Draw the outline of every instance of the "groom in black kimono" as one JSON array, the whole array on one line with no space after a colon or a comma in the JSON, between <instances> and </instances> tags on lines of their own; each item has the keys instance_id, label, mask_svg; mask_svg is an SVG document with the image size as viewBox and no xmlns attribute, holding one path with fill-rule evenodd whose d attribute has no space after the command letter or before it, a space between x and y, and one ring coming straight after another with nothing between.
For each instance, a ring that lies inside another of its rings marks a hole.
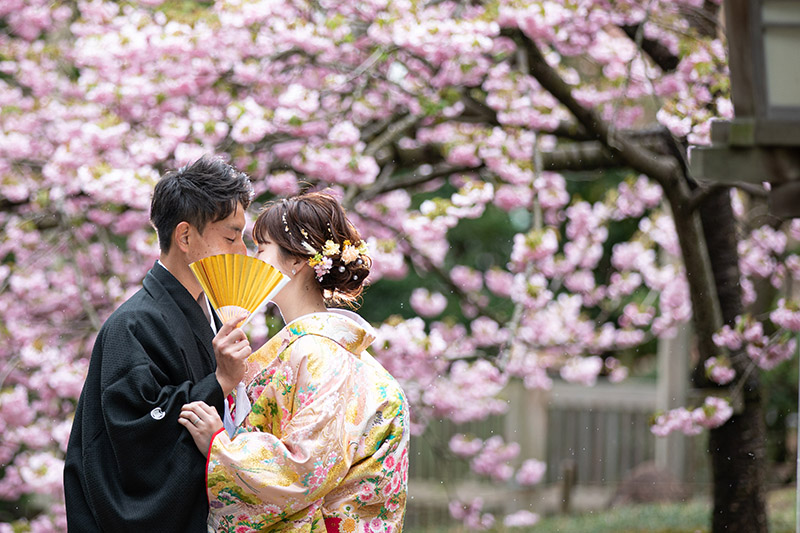
<instances>
[{"instance_id":1,"label":"groom in black kimono","mask_svg":"<svg viewBox=\"0 0 800 533\"><path fill-rule=\"evenodd\" d=\"M161 251L160 258L146 276L142 288L111 315L100 330L93 349L87 378L77 407L66 456L64 484L69 531L205 532L208 507L205 486L205 458L197 449L190 434L177 422L183 404L200 400L216 408L222 417L224 400L243 376L250 349L245 334L234 326L236 319L223 325L216 322L201 287L187 266L192 262L217 253L247 253L243 238L246 210L252 198L252 186L248 177L219 160L205 158L163 177L155 187L151 205L151 221L156 230Z\"/></svg>"}]
</instances>

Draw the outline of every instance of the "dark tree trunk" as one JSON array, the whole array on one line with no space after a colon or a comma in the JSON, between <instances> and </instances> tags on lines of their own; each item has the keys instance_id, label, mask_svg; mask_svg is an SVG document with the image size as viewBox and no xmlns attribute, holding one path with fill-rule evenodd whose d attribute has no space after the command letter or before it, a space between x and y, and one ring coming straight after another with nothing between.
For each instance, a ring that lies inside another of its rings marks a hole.
<instances>
[{"instance_id":1,"label":"dark tree trunk","mask_svg":"<svg viewBox=\"0 0 800 533\"><path fill-rule=\"evenodd\" d=\"M767 524L765 482L766 454L764 439L765 435L765 427L759 401L745 401L743 412L731 418L728 423L710 432L709 444L714 482L712 533L764 533L768 531Z\"/></svg>"},{"instance_id":2,"label":"dark tree trunk","mask_svg":"<svg viewBox=\"0 0 800 533\"><path fill-rule=\"evenodd\" d=\"M741 412L737 412L725 425L710 431L709 444L713 476L713 506L712 533L767 533L767 526L765 476L766 464L766 427L763 417L758 372L747 372L748 358L743 352L732 354L732 362L739 378L746 377L742 391ZM724 323L733 325L735 317L743 311L739 281L736 227L728 190L723 189L710 195L699 207ZM695 383L706 384L704 376L700 375L702 362L695 371Z\"/></svg>"}]
</instances>

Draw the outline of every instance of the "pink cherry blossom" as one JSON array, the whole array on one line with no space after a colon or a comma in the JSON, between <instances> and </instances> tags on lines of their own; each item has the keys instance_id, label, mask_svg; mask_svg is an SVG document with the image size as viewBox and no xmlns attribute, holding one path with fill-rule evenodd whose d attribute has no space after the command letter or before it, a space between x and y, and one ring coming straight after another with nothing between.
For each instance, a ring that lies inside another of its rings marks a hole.
<instances>
[{"instance_id":1,"label":"pink cherry blossom","mask_svg":"<svg viewBox=\"0 0 800 533\"><path fill-rule=\"evenodd\" d=\"M654 424L650 429L656 436L666 436L675 430L687 435L697 435L703 430L696 422L692 415L692 412L684 408L678 408L670 411L657 417Z\"/></svg>"},{"instance_id":2,"label":"pink cherry blossom","mask_svg":"<svg viewBox=\"0 0 800 533\"><path fill-rule=\"evenodd\" d=\"M514 245L511 256L511 260L518 270L522 270L524 265L532 261L534 262L551 257L555 253L558 248L558 239L554 230L548 228L543 231L532 231L527 234L518 234L514 236Z\"/></svg>"},{"instance_id":3,"label":"pink cherry blossom","mask_svg":"<svg viewBox=\"0 0 800 533\"><path fill-rule=\"evenodd\" d=\"M724 325L721 330L714 334L713 338L715 345L722 347L726 347L732 350L736 350L741 347L744 339L742 337L741 332L734 329L727 325Z\"/></svg>"},{"instance_id":4,"label":"pink cherry blossom","mask_svg":"<svg viewBox=\"0 0 800 533\"><path fill-rule=\"evenodd\" d=\"M513 276L511 273L502 271L497 269L491 269L485 273L485 283L487 288L493 293L502 297L509 297L513 280Z\"/></svg>"},{"instance_id":5,"label":"pink cherry blossom","mask_svg":"<svg viewBox=\"0 0 800 533\"><path fill-rule=\"evenodd\" d=\"M462 457L471 457L478 453L483 448L483 440L476 438L468 438L461 434L456 434L449 440L449 447L452 452Z\"/></svg>"},{"instance_id":6,"label":"pink cherry blossom","mask_svg":"<svg viewBox=\"0 0 800 533\"><path fill-rule=\"evenodd\" d=\"M350 121L344 121L337 124L330 130L329 139L336 144L343 146L354 146L359 140L359 131Z\"/></svg>"},{"instance_id":7,"label":"pink cherry blossom","mask_svg":"<svg viewBox=\"0 0 800 533\"><path fill-rule=\"evenodd\" d=\"M730 362L725 358L710 357L712 358L707 359L704 366L708 377L713 381L721 385L724 385L732 381L736 375L736 373L734 369L730 367Z\"/></svg>"},{"instance_id":8,"label":"pink cherry blossom","mask_svg":"<svg viewBox=\"0 0 800 533\"><path fill-rule=\"evenodd\" d=\"M538 514L525 510L520 510L506 516L503 521L503 525L508 528L517 527L528 527L533 526L539 522L540 518Z\"/></svg>"},{"instance_id":9,"label":"pink cherry blossom","mask_svg":"<svg viewBox=\"0 0 800 533\"><path fill-rule=\"evenodd\" d=\"M718 427L725 423L733 414L733 409L727 400L720 398L711 396L706 399L703 406L695 410L693 414L697 423L702 426L708 428L713 428Z\"/></svg>"},{"instance_id":10,"label":"pink cherry blossom","mask_svg":"<svg viewBox=\"0 0 800 533\"><path fill-rule=\"evenodd\" d=\"M483 512L483 502L482 498L475 498L468 504L462 502L455 499L449 503L449 511L451 516L457 520L463 521L466 527L473 530L485 530L489 528L493 525L495 520L493 515Z\"/></svg>"},{"instance_id":11,"label":"pink cherry blossom","mask_svg":"<svg viewBox=\"0 0 800 533\"><path fill-rule=\"evenodd\" d=\"M603 362L601 358L596 356L588 357L574 357L569 359L559 372L566 381L580 383L587 386L595 385L597 377L603 366Z\"/></svg>"},{"instance_id":12,"label":"pink cherry blossom","mask_svg":"<svg viewBox=\"0 0 800 533\"><path fill-rule=\"evenodd\" d=\"M483 277L481 273L469 267L461 265L457 265L450 270L450 276L454 283L462 290L468 292L477 292L482 288L483 282Z\"/></svg>"},{"instance_id":13,"label":"pink cherry blossom","mask_svg":"<svg viewBox=\"0 0 800 533\"><path fill-rule=\"evenodd\" d=\"M516 475L516 479L519 484L528 486L540 483L546 470L546 463L533 459L529 459L523 462Z\"/></svg>"},{"instance_id":14,"label":"pink cherry blossom","mask_svg":"<svg viewBox=\"0 0 800 533\"><path fill-rule=\"evenodd\" d=\"M771 312L770 319L775 325L796 333L800 331L800 310L795 302L788 302L783 298L778 301L778 308Z\"/></svg>"},{"instance_id":15,"label":"pink cherry blossom","mask_svg":"<svg viewBox=\"0 0 800 533\"><path fill-rule=\"evenodd\" d=\"M433 317L442 313L447 305L447 300L443 294L436 292L432 293L423 288L417 288L412 291L410 302L413 309L419 314L424 317Z\"/></svg>"}]
</instances>

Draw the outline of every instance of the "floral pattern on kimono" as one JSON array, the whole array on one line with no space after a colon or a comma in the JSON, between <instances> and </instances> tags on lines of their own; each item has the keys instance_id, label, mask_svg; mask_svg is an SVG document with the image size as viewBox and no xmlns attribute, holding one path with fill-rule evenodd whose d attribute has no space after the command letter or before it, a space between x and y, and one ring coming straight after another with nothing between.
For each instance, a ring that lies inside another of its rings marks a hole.
<instances>
[{"instance_id":1,"label":"floral pattern on kimono","mask_svg":"<svg viewBox=\"0 0 800 533\"><path fill-rule=\"evenodd\" d=\"M407 493L409 427L408 403L398 382L365 350L375 338L372 328L356 314L342 310L300 316L249 357L245 383L252 410L231 438L222 430L211 442L207 471L207 483L210 507L209 526L217 531L240 533L244 531L357 532L401 532Z\"/></svg>"}]
</instances>

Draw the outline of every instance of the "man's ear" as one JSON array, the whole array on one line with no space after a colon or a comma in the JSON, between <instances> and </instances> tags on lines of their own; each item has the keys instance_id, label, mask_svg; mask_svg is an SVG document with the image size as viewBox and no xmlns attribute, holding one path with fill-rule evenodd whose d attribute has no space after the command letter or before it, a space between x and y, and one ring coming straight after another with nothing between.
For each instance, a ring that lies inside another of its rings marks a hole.
<instances>
[{"instance_id":1,"label":"man's ear","mask_svg":"<svg viewBox=\"0 0 800 533\"><path fill-rule=\"evenodd\" d=\"M183 221L178 224L173 232L173 245L178 247L183 253L187 253L189 248L189 241L192 227L187 221Z\"/></svg>"}]
</instances>

